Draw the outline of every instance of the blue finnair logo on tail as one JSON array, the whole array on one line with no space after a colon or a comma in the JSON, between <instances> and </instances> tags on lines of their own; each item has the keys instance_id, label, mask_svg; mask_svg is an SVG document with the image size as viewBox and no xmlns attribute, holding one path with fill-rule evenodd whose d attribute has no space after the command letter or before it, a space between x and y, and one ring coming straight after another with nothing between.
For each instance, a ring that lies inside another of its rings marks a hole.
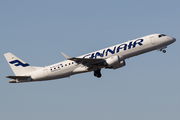
<instances>
[{"instance_id":1,"label":"blue finnair logo on tail","mask_svg":"<svg viewBox=\"0 0 180 120\"><path fill-rule=\"evenodd\" d=\"M15 60L8 63L13 64L16 66L20 66L24 67L31 66L27 63L25 63L25 64L18 60ZM15 63L16 63L16 64L15 65Z\"/></svg>"}]
</instances>

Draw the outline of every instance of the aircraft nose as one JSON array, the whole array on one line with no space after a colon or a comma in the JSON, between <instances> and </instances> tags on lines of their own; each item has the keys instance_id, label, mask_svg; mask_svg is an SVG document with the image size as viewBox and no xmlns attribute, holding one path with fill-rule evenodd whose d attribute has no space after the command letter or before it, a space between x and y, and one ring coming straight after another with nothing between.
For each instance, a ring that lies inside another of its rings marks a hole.
<instances>
[{"instance_id":1,"label":"aircraft nose","mask_svg":"<svg viewBox=\"0 0 180 120\"><path fill-rule=\"evenodd\" d=\"M171 39L173 43L174 42L177 40L174 38Z\"/></svg>"},{"instance_id":2,"label":"aircraft nose","mask_svg":"<svg viewBox=\"0 0 180 120\"><path fill-rule=\"evenodd\" d=\"M173 43L177 40L175 38L171 37L169 37L169 41L172 43Z\"/></svg>"},{"instance_id":3,"label":"aircraft nose","mask_svg":"<svg viewBox=\"0 0 180 120\"><path fill-rule=\"evenodd\" d=\"M173 38L174 42L176 41L175 37L174 40Z\"/></svg>"}]
</instances>

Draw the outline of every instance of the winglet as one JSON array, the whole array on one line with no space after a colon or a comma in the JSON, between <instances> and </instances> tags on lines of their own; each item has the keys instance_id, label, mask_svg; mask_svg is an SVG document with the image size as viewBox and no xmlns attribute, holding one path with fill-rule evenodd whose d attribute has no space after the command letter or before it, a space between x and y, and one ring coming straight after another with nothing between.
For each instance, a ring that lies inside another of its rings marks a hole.
<instances>
[{"instance_id":1,"label":"winglet","mask_svg":"<svg viewBox=\"0 0 180 120\"><path fill-rule=\"evenodd\" d=\"M61 53L66 59L70 60L74 57L70 57L65 54L62 52Z\"/></svg>"}]
</instances>

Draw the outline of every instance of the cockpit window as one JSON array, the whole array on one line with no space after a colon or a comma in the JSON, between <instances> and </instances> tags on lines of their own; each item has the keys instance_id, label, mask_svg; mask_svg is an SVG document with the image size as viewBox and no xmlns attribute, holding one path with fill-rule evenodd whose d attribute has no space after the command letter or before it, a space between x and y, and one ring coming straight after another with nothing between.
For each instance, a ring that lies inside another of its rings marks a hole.
<instances>
[{"instance_id":1,"label":"cockpit window","mask_svg":"<svg viewBox=\"0 0 180 120\"><path fill-rule=\"evenodd\" d=\"M161 34L157 36L159 37L159 38L167 35L163 34Z\"/></svg>"}]
</instances>

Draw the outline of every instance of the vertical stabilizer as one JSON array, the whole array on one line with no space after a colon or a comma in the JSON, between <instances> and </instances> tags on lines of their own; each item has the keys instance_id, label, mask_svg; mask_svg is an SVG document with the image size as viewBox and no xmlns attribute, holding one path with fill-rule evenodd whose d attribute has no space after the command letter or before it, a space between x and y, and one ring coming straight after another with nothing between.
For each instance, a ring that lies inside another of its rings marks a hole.
<instances>
[{"instance_id":1,"label":"vertical stabilizer","mask_svg":"<svg viewBox=\"0 0 180 120\"><path fill-rule=\"evenodd\" d=\"M11 53L8 53L4 54L4 55L8 63L16 76L22 76L26 74L27 73L31 72L35 70L35 68L34 68L27 63L22 60Z\"/></svg>"}]
</instances>

